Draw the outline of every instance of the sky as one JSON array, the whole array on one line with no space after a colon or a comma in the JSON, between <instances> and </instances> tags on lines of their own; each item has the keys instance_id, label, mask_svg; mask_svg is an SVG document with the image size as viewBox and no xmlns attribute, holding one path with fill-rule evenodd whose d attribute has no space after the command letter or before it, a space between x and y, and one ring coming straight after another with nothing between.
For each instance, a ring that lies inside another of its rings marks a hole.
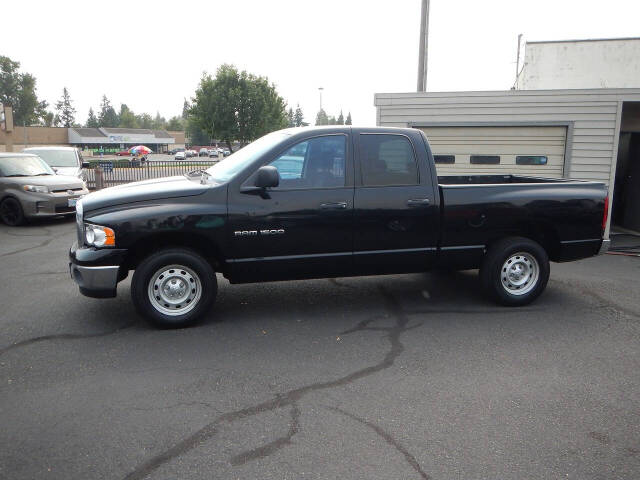
<instances>
[{"instance_id":1,"label":"sky","mask_svg":"<svg viewBox=\"0 0 640 480\"><path fill-rule=\"evenodd\" d=\"M421 0L380 1L376 0L292 0L128 1L112 0L108 2L31 0L6 2L2 7L0 54L21 63L21 70L36 75L39 96L53 106L67 86L77 112L77 121L84 123L90 106L97 110L105 93L117 110L125 102L135 113L158 113L167 118L181 114L184 98L191 99L204 71L214 74L218 66L228 62L257 75L267 76L290 106L300 105L308 122L314 123L319 106L319 87L323 87L322 104L328 115L351 112L355 125L375 126L374 93L407 92L416 90ZM528 0L430 0L428 91L507 90L514 82L518 33L522 33L524 41L549 40L640 36L640 0Z\"/></svg>"}]
</instances>

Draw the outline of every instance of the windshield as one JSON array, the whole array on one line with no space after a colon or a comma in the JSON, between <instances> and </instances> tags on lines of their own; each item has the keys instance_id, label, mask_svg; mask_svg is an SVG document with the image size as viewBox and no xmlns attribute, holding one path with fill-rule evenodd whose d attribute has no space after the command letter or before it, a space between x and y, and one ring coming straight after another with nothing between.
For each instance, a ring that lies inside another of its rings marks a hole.
<instances>
[{"instance_id":1,"label":"windshield","mask_svg":"<svg viewBox=\"0 0 640 480\"><path fill-rule=\"evenodd\" d=\"M0 175L6 177L19 176L55 175L53 171L43 160L36 156L17 156L15 157L0 157Z\"/></svg>"},{"instance_id":2,"label":"windshield","mask_svg":"<svg viewBox=\"0 0 640 480\"><path fill-rule=\"evenodd\" d=\"M222 182L226 182L264 153L276 145L290 135L280 132L274 132L263 137L253 142L212 166L207 171L213 179Z\"/></svg>"},{"instance_id":3,"label":"windshield","mask_svg":"<svg viewBox=\"0 0 640 480\"><path fill-rule=\"evenodd\" d=\"M56 167L78 167L78 162L76 154L73 150L69 150L29 149L28 153L36 155L42 158L49 166Z\"/></svg>"}]
</instances>

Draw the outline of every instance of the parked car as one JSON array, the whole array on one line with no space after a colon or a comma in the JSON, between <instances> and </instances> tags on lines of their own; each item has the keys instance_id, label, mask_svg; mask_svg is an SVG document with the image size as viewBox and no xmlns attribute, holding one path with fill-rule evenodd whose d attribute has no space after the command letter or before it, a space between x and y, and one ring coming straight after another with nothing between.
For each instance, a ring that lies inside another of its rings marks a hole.
<instances>
[{"instance_id":1,"label":"parked car","mask_svg":"<svg viewBox=\"0 0 640 480\"><path fill-rule=\"evenodd\" d=\"M6 225L15 226L24 223L28 218L43 217L74 213L77 199L84 195L89 193L84 182L76 176L58 175L53 170L43 159L36 155L21 153L0 153L0 218Z\"/></svg>"},{"instance_id":2,"label":"parked car","mask_svg":"<svg viewBox=\"0 0 640 480\"><path fill-rule=\"evenodd\" d=\"M119 151L114 155L119 156L129 156L132 154L127 150L121 150L123 151Z\"/></svg>"},{"instance_id":3,"label":"parked car","mask_svg":"<svg viewBox=\"0 0 640 480\"><path fill-rule=\"evenodd\" d=\"M209 150L209 157L211 158L213 157L218 158L218 150L215 148L213 148Z\"/></svg>"},{"instance_id":4,"label":"parked car","mask_svg":"<svg viewBox=\"0 0 640 480\"><path fill-rule=\"evenodd\" d=\"M252 143L207 169L187 176L145 181L91 193L81 200L78 210L78 239L69 252L71 273L84 296L115 297L117 283L133 271L131 295L137 310L155 324L164 327L186 326L202 316L212 306L217 292L216 271L234 283L416 272L437 268L480 269L480 283L491 298L504 305L518 306L530 303L544 291L549 277L549 261L567 261L594 256L609 246L604 237L608 208L606 185L597 182L504 175L439 176L425 133L413 128L343 128L298 128L274 132ZM280 175L280 163L288 174Z\"/></svg>"},{"instance_id":5,"label":"parked car","mask_svg":"<svg viewBox=\"0 0 640 480\"><path fill-rule=\"evenodd\" d=\"M57 147L32 147L24 149L22 152L36 155L43 159L57 174L64 175L74 176L83 180L87 180L87 173L86 169L90 167L89 162L85 162L80 152L77 148L73 147L55 146Z\"/></svg>"},{"instance_id":6,"label":"parked car","mask_svg":"<svg viewBox=\"0 0 640 480\"><path fill-rule=\"evenodd\" d=\"M209 150L205 148L201 148L198 153L199 158L200 157L204 156L208 156L209 154Z\"/></svg>"},{"instance_id":7,"label":"parked car","mask_svg":"<svg viewBox=\"0 0 640 480\"><path fill-rule=\"evenodd\" d=\"M224 157L231 155L231 151L228 149L223 149L222 152Z\"/></svg>"},{"instance_id":8,"label":"parked car","mask_svg":"<svg viewBox=\"0 0 640 480\"><path fill-rule=\"evenodd\" d=\"M197 156L197 152L194 150L188 149L190 150L186 150L186 155L188 158L192 157Z\"/></svg>"},{"instance_id":9,"label":"parked car","mask_svg":"<svg viewBox=\"0 0 640 480\"><path fill-rule=\"evenodd\" d=\"M179 151L175 153L175 155L174 159L177 160L184 160L186 159L186 155L185 151Z\"/></svg>"},{"instance_id":10,"label":"parked car","mask_svg":"<svg viewBox=\"0 0 640 480\"><path fill-rule=\"evenodd\" d=\"M186 150L183 148L175 148L173 149L168 151L169 156L170 155L174 155L179 152L183 152Z\"/></svg>"}]
</instances>

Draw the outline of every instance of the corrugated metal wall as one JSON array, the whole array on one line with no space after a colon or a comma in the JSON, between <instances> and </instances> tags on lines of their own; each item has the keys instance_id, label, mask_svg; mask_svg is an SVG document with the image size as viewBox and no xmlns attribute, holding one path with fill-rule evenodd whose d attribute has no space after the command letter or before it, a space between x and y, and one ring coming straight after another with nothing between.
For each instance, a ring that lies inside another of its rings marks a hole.
<instances>
[{"instance_id":1,"label":"corrugated metal wall","mask_svg":"<svg viewBox=\"0 0 640 480\"><path fill-rule=\"evenodd\" d=\"M422 93L382 93L374 95L377 108L377 124L381 126L429 126L446 125L451 126L532 125L549 125L566 123L568 129L565 176L572 178L604 181L609 185L616 158L622 101L640 101L640 89L599 89L591 90L505 91Z\"/></svg>"}]
</instances>

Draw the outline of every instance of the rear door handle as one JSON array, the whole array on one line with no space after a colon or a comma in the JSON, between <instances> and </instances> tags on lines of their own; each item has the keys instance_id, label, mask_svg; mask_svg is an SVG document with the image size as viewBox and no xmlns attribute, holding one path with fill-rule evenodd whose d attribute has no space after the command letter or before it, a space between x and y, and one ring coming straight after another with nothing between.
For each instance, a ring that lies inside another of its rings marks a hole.
<instances>
[{"instance_id":1,"label":"rear door handle","mask_svg":"<svg viewBox=\"0 0 640 480\"><path fill-rule=\"evenodd\" d=\"M321 209L330 210L346 209L347 205L347 202L329 202L325 203L321 203L320 206Z\"/></svg>"},{"instance_id":2,"label":"rear door handle","mask_svg":"<svg viewBox=\"0 0 640 480\"><path fill-rule=\"evenodd\" d=\"M428 206L430 202L429 198L418 198L414 199L411 199L407 200L407 206L412 208Z\"/></svg>"}]
</instances>

